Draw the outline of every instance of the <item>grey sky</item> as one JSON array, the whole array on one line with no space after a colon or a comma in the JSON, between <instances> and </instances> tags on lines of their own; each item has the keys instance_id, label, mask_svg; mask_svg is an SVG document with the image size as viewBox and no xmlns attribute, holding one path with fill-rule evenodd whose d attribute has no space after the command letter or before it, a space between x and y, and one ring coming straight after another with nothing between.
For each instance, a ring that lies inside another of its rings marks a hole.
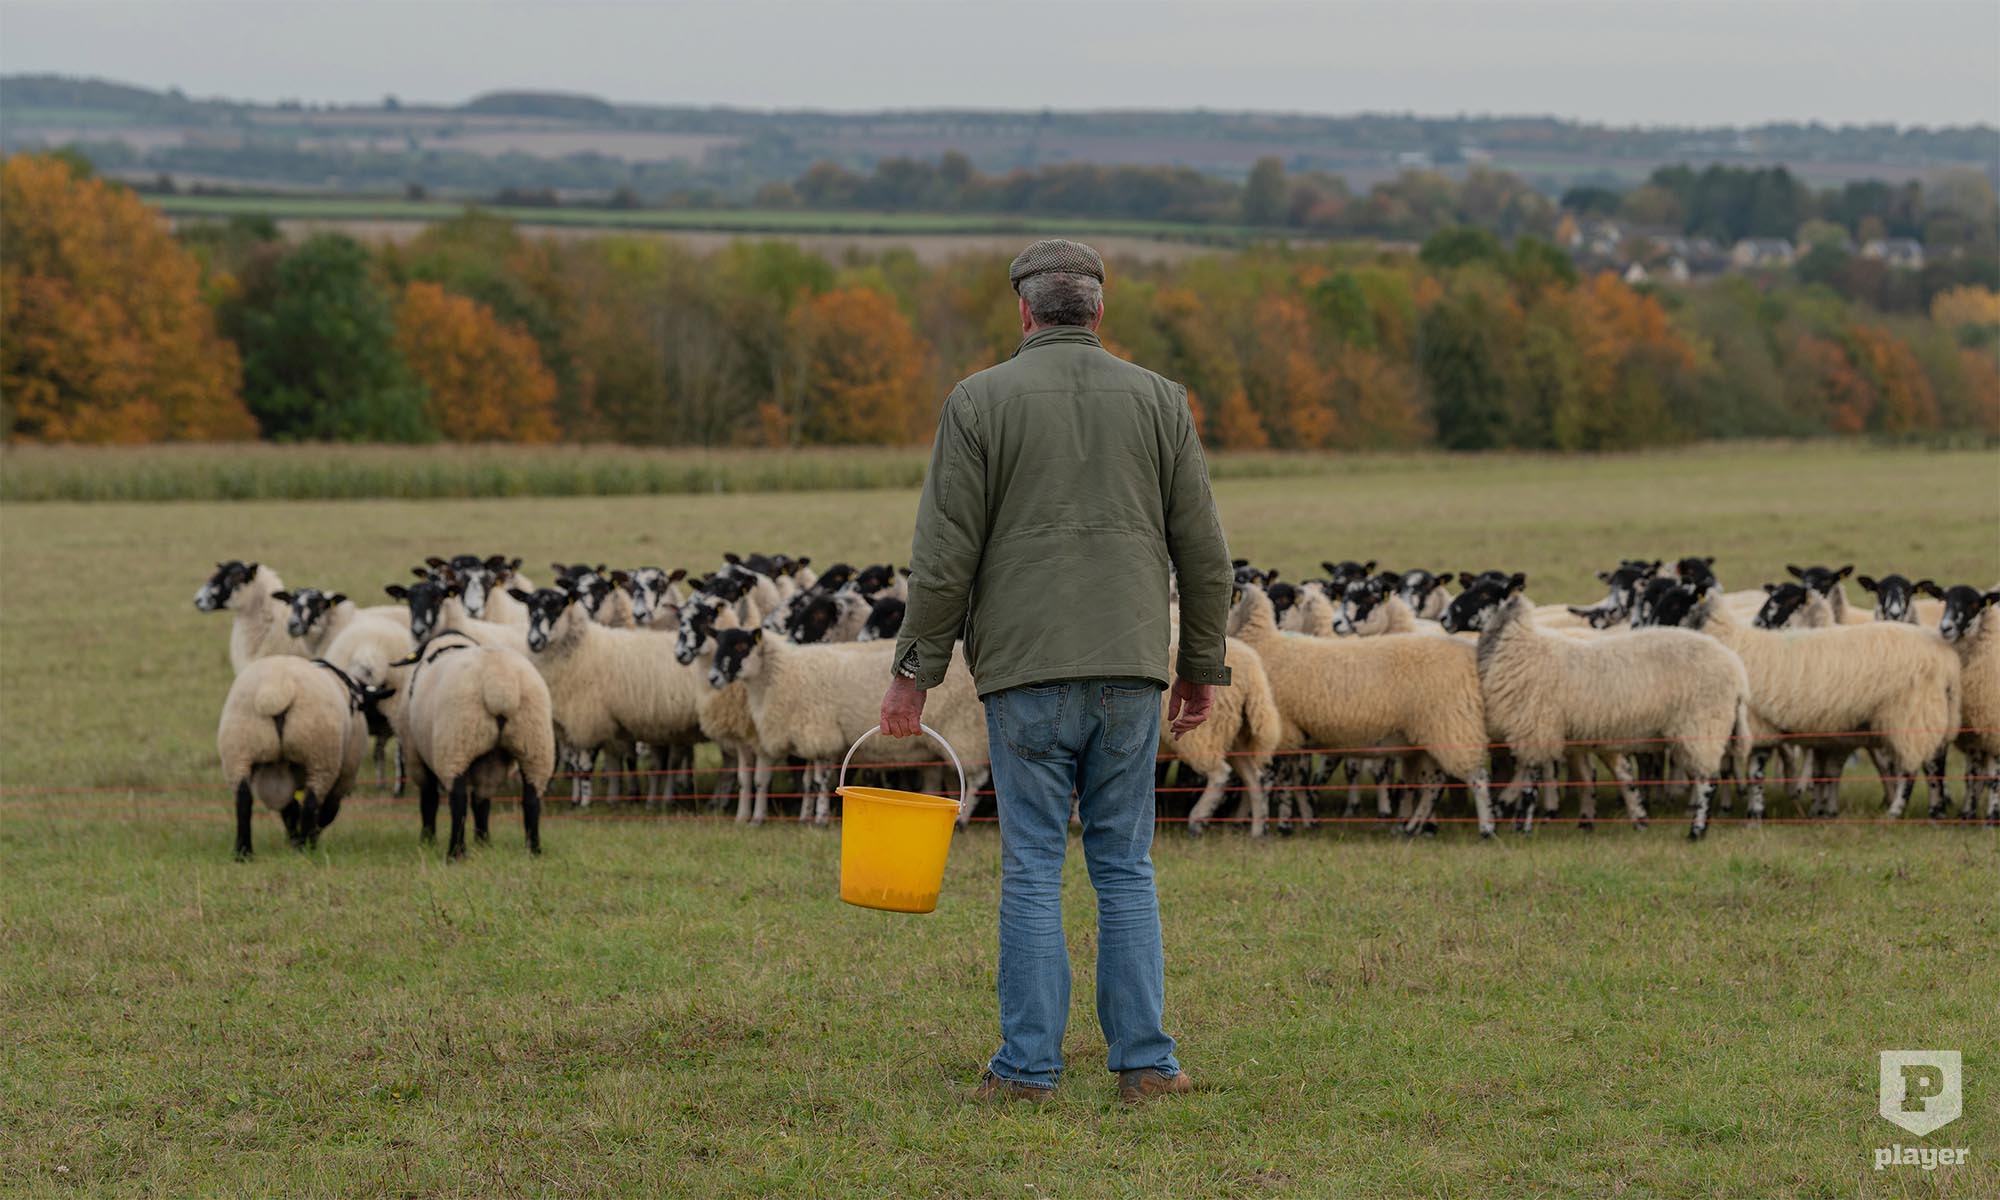
<instances>
[{"instance_id":1,"label":"grey sky","mask_svg":"<svg viewBox=\"0 0 2000 1200\"><path fill-rule=\"evenodd\" d=\"M1913 124L2000 123L2000 2L1803 3L1576 0L1572 2L1329 4L1087 2L1039 3L490 3L479 0L121 0L0 0L0 69L94 75L205 96L355 102L394 92L405 99L456 102L498 87L574 90L623 101L776 107L1207 108L1317 112L1546 113L1619 124L1748 124L1777 119Z\"/></svg>"}]
</instances>

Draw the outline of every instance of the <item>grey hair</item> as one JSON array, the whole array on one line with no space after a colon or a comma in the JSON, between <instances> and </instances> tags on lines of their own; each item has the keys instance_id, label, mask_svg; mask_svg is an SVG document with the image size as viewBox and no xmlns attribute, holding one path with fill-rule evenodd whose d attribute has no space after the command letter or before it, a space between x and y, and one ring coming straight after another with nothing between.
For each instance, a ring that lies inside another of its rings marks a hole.
<instances>
[{"instance_id":1,"label":"grey hair","mask_svg":"<svg viewBox=\"0 0 2000 1200\"><path fill-rule=\"evenodd\" d=\"M1096 317L1103 304L1102 282L1088 275L1065 272L1045 272L1021 280L1019 291L1035 321L1043 326L1089 326Z\"/></svg>"}]
</instances>

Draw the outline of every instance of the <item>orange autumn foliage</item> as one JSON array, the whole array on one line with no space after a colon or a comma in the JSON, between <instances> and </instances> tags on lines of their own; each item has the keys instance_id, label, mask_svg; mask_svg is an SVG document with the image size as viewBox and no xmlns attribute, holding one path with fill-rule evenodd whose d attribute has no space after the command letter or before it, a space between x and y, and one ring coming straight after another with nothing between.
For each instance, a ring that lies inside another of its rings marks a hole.
<instances>
[{"instance_id":1,"label":"orange autumn foliage","mask_svg":"<svg viewBox=\"0 0 2000 1200\"><path fill-rule=\"evenodd\" d=\"M240 398L240 360L235 346L221 338L202 294L199 265L170 236L158 214L130 191L100 180L75 178L68 164L51 156L15 155L0 165L0 380L0 422L8 439L137 443L167 440L230 440L256 437L257 425Z\"/></svg>"},{"instance_id":2,"label":"orange autumn foliage","mask_svg":"<svg viewBox=\"0 0 2000 1200\"><path fill-rule=\"evenodd\" d=\"M407 289L397 314L397 348L427 392L426 412L433 426L449 441L554 442L559 435L554 415L557 382L542 362L535 341L528 335L503 325L487 307L428 282L415 282Z\"/></svg>"},{"instance_id":3,"label":"orange autumn foliage","mask_svg":"<svg viewBox=\"0 0 2000 1200\"><path fill-rule=\"evenodd\" d=\"M924 391L928 351L893 298L869 287L840 287L799 301L786 320L802 383L800 421L789 431L816 444L906 444L925 436L937 410Z\"/></svg>"}]
</instances>

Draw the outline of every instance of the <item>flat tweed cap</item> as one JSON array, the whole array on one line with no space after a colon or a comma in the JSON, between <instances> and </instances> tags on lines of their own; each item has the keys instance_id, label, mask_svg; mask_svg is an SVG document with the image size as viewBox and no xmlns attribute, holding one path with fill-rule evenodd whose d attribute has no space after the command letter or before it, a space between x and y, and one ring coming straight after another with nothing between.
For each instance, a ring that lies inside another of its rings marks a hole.
<instances>
[{"instance_id":1,"label":"flat tweed cap","mask_svg":"<svg viewBox=\"0 0 2000 1200\"><path fill-rule=\"evenodd\" d=\"M1044 273L1059 272L1091 276L1101 283L1104 279L1104 264L1097 251L1085 244L1060 238L1051 238L1035 242L1022 251L1013 261L1010 268L1010 281L1016 292L1024 279Z\"/></svg>"}]
</instances>

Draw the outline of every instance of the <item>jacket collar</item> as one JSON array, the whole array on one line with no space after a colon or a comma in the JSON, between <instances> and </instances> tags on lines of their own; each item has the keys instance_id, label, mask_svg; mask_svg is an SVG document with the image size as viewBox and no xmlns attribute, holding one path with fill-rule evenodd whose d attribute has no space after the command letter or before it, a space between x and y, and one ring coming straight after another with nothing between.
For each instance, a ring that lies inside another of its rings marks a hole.
<instances>
[{"instance_id":1,"label":"jacket collar","mask_svg":"<svg viewBox=\"0 0 2000 1200\"><path fill-rule=\"evenodd\" d=\"M1050 344L1085 344L1101 347L1101 343L1095 332L1080 326L1053 326L1040 330L1024 339L1011 358L1027 350Z\"/></svg>"}]
</instances>

